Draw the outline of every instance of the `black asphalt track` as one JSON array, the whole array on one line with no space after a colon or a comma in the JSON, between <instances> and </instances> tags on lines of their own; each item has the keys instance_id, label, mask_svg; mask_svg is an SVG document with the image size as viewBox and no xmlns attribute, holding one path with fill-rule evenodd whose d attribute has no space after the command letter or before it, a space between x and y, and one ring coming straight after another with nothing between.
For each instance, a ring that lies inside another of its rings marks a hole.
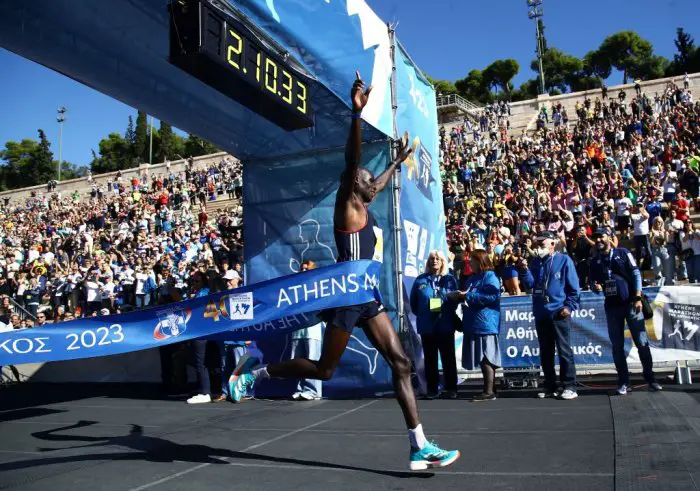
<instances>
[{"instance_id":1,"label":"black asphalt track","mask_svg":"<svg viewBox=\"0 0 700 491\"><path fill-rule=\"evenodd\" d=\"M278 489L370 490L389 489L452 489L527 490L698 489L700 466L694 465L700 452L700 402L692 387L652 394L640 389L620 398L603 391L581 391L578 400L536 400L534 391L508 391L492 402L472 403L465 398L475 392L463 389L458 400L419 401L421 417L427 436L446 448L461 450L462 458L447 469L417 473L408 471L408 441L399 409L394 399L340 400L305 402L255 400L236 405L224 403L189 406L182 401L159 395L156 387L128 385L54 385L24 384L0 389L0 489L47 490L55 491L91 489L109 490Z\"/></svg>"}]
</instances>

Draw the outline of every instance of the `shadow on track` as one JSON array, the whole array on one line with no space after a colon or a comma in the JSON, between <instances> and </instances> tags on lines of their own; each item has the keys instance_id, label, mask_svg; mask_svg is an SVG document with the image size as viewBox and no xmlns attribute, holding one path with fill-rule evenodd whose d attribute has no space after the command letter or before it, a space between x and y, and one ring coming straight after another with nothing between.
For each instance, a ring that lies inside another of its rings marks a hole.
<instances>
[{"instance_id":1,"label":"shadow on track","mask_svg":"<svg viewBox=\"0 0 700 491\"><path fill-rule=\"evenodd\" d=\"M0 463L0 472L57 464L96 461L122 461L137 460L164 463L179 461L217 465L226 465L234 459L263 461L284 464L371 473L395 478L422 479L433 477L434 473L425 473L390 471L338 464L289 458L275 457L266 455L234 451L196 444L179 444L162 438L145 435L141 425L133 425L129 433L122 436L97 436L63 435L57 433L91 426L98 423L94 421L79 421L78 423L53 429L35 432L31 435L40 440L54 442L81 442L85 444L62 448L38 448L40 452L46 453L47 457ZM53 457L48 455L57 451L118 446L129 448L130 452L104 453Z\"/></svg>"}]
</instances>

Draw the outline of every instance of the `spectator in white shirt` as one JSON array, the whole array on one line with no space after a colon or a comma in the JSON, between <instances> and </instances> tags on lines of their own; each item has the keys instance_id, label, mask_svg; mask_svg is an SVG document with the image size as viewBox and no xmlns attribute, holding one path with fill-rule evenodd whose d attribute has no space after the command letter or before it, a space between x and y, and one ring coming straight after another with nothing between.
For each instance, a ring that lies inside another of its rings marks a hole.
<instances>
[{"instance_id":1,"label":"spectator in white shirt","mask_svg":"<svg viewBox=\"0 0 700 491\"><path fill-rule=\"evenodd\" d=\"M649 239L649 215L644 206L638 203L631 207L631 217L633 226L636 260L641 270L642 268L642 261L646 262L646 266L650 265L652 256L651 245Z\"/></svg>"}]
</instances>

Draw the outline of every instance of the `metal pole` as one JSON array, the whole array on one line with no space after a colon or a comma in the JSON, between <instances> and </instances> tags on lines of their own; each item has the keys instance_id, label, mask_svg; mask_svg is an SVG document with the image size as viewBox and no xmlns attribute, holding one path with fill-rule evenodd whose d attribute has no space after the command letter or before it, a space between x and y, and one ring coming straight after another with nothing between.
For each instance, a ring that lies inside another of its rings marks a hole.
<instances>
[{"instance_id":1,"label":"metal pole","mask_svg":"<svg viewBox=\"0 0 700 491\"><path fill-rule=\"evenodd\" d=\"M539 28L539 17L535 17L536 30L537 48L537 53L539 65L540 79L540 86L541 94L544 95L545 93L545 84L542 58L543 54L541 36Z\"/></svg>"},{"instance_id":2,"label":"metal pole","mask_svg":"<svg viewBox=\"0 0 700 491\"><path fill-rule=\"evenodd\" d=\"M62 118L59 124L59 152L58 173L58 179L57 179L60 183L61 178L62 156L62 137L63 121Z\"/></svg>"},{"instance_id":3,"label":"metal pole","mask_svg":"<svg viewBox=\"0 0 700 491\"><path fill-rule=\"evenodd\" d=\"M153 143L153 116L151 116L150 127L150 134L149 155L149 164L152 164Z\"/></svg>"},{"instance_id":4,"label":"metal pole","mask_svg":"<svg viewBox=\"0 0 700 491\"><path fill-rule=\"evenodd\" d=\"M403 277L401 243L401 229L402 231L400 212L401 186L401 166L399 166L392 179L393 205L394 257L394 263L396 271L396 289L397 309L399 328L399 333L406 333L408 327L405 320L403 289ZM396 115L398 106L397 100L396 71L395 53L396 47L395 31L392 25L388 25L390 44L390 54L392 65L392 70L390 86L394 135L395 140L392 144L392 149L391 153L392 159L397 155L395 143L399 138Z\"/></svg>"}]
</instances>

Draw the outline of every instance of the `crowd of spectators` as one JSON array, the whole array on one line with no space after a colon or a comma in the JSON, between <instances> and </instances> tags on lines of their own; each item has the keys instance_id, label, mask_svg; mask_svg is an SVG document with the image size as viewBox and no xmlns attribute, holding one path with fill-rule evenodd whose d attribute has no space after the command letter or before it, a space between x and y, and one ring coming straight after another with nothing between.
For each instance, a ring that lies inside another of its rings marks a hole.
<instances>
[{"instance_id":1,"label":"crowd of spectators","mask_svg":"<svg viewBox=\"0 0 700 491\"><path fill-rule=\"evenodd\" d=\"M653 271L653 282L669 286L680 280L700 282L700 229L691 221L692 208L700 210L698 171L700 164L700 103L695 102L687 83L682 88L672 83L652 98L637 89L628 97L625 90L581 100L570 114L558 103L539 111L535 130L513 134L510 125L511 106L506 101L488 105L480 115L440 133L440 157L451 268L462 286L474 272L471 259L477 249L486 252L505 295L529 294L524 278L535 254L534 237L546 229L558 237L557 251L569 254L575 262L582 289L588 289L588 265L595 253L592 231L606 226L617 233L614 241L631 245L643 269ZM243 281L242 174L240 163L228 157L198 168L190 158L184 170L175 173L167 162L164 172L141 172L127 179L119 173L107 179L88 177L89 189L64 193L51 181L44 192L35 192L25 200L5 198L0 205L0 331L128 311L240 286ZM203 375L205 345L196 349L200 389L197 402L211 401L208 378ZM227 208L210 213L208 204L222 198L234 199ZM172 368L163 367L164 378Z\"/></svg>"},{"instance_id":2,"label":"crowd of spectators","mask_svg":"<svg viewBox=\"0 0 700 491\"><path fill-rule=\"evenodd\" d=\"M440 132L440 156L448 237L454 274L463 281L472 274L469 258L474 250L483 249L490 255L505 294L516 295L528 292L522 281L534 253L533 238L539 231L550 230L559 238L558 251L571 255L577 267L582 289L587 289L588 264L595 251L592 234L597 227L607 227L617 233L615 241L632 249L643 270L653 270L652 282L659 285L672 285L679 280L700 283L700 231L690 218L694 209L700 209L698 198L698 167L700 163L700 103L695 102L690 88L669 82L663 91L651 97L639 90L608 92L592 99L587 96L575 106L575 115L570 115L561 104L554 104L538 113L536 129L509 135L510 106L502 103L491 104L475 119Z\"/></svg>"},{"instance_id":3,"label":"crowd of spectators","mask_svg":"<svg viewBox=\"0 0 700 491\"><path fill-rule=\"evenodd\" d=\"M127 179L119 173L106 179L88 177L89 189L84 191L60 192L53 183L48 183L46 192L34 192L30 198L20 200L5 198L0 210L0 328L28 327L84 317L119 313L151 305L167 303L194 295L203 283L191 281L197 270L205 276L204 286L213 291L235 287L242 282L243 241L242 224L242 207L239 200L210 215L208 204L221 198L241 198L242 172L239 162L224 157L220 162L199 167L189 158L183 170L175 173L167 162L164 171L151 174L147 169Z\"/></svg>"}]
</instances>

